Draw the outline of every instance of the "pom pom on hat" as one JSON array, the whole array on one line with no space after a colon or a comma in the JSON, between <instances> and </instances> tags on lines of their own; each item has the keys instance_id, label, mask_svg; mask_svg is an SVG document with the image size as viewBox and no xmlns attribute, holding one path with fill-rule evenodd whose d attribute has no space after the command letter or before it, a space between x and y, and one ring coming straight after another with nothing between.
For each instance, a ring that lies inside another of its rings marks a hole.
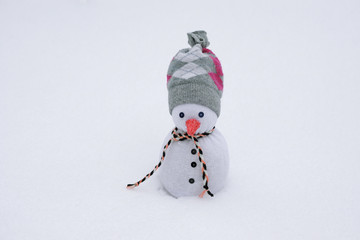
<instances>
[{"instance_id":1,"label":"pom pom on hat","mask_svg":"<svg viewBox=\"0 0 360 240\"><path fill-rule=\"evenodd\" d=\"M188 42L191 47L192 47L197 44L199 44L203 47L201 48L207 48L210 44L209 40L208 42L207 33L204 31L196 31L194 32L186 34L188 35Z\"/></svg>"}]
</instances>

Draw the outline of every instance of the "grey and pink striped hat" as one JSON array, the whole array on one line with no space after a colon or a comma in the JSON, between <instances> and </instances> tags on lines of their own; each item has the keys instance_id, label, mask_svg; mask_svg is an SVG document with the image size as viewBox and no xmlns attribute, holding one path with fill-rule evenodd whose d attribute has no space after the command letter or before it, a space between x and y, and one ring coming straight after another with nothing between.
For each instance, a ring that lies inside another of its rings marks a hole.
<instances>
[{"instance_id":1,"label":"grey and pink striped hat","mask_svg":"<svg viewBox=\"0 0 360 240\"><path fill-rule=\"evenodd\" d=\"M214 53L207 48L210 43L207 38L207 35L205 31L197 31L186 34L188 35L188 43L190 44L191 48L182 49L175 55L170 64L167 75L167 82L169 106L170 115L174 107L183 104L192 103L202 105L207 107L214 111L219 117L221 106L221 100L223 89L223 74L220 62Z\"/></svg>"}]
</instances>

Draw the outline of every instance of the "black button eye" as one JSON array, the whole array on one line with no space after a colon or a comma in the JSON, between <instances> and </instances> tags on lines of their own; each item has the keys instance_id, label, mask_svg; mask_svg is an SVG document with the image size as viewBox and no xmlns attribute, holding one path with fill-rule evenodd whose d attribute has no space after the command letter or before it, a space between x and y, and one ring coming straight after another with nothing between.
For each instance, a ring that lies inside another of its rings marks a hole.
<instances>
[{"instance_id":1,"label":"black button eye","mask_svg":"<svg viewBox=\"0 0 360 240\"><path fill-rule=\"evenodd\" d=\"M185 114L182 112L180 112L179 115L180 118L184 118Z\"/></svg>"},{"instance_id":2,"label":"black button eye","mask_svg":"<svg viewBox=\"0 0 360 240\"><path fill-rule=\"evenodd\" d=\"M201 118L204 117L204 113L203 112L199 112L198 116Z\"/></svg>"}]
</instances>

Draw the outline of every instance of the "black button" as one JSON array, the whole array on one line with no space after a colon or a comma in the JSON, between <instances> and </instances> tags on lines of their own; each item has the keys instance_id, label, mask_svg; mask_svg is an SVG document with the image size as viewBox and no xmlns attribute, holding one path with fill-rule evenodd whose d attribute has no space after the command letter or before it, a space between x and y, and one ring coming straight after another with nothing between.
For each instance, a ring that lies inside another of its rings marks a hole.
<instances>
[{"instance_id":1,"label":"black button","mask_svg":"<svg viewBox=\"0 0 360 240\"><path fill-rule=\"evenodd\" d=\"M191 152L194 156L197 152L197 150L196 149L192 149Z\"/></svg>"},{"instance_id":2,"label":"black button","mask_svg":"<svg viewBox=\"0 0 360 240\"><path fill-rule=\"evenodd\" d=\"M193 178L190 178L189 181L190 184L193 184L195 182Z\"/></svg>"},{"instance_id":3,"label":"black button","mask_svg":"<svg viewBox=\"0 0 360 240\"><path fill-rule=\"evenodd\" d=\"M191 165L194 169L197 165L197 163L196 162L192 162Z\"/></svg>"}]
</instances>

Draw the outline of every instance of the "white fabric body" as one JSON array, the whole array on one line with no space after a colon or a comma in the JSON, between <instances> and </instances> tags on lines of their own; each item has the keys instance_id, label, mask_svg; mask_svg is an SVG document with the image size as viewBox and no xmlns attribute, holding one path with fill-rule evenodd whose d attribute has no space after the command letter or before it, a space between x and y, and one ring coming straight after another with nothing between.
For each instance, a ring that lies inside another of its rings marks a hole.
<instances>
[{"instance_id":1,"label":"white fabric body","mask_svg":"<svg viewBox=\"0 0 360 240\"><path fill-rule=\"evenodd\" d=\"M193 141L189 140L173 142L166 151L166 156L159 171L160 180L163 186L169 193L175 197L190 196L198 196L203 190L203 184L201 166L197 152L194 155L191 150L196 149ZM228 173L229 167L229 157L227 144L223 136L217 128L210 135L199 139L199 145L203 150L203 158L207 166L207 171L209 179L209 188L212 193L217 193L224 187ZM216 122L215 113L206 107L194 104L186 104L175 107L173 111L173 118L176 126L182 131L186 130L185 124L186 120L194 118L201 121L200 132L210 131ZM171 131L166 137L163 144L164 145L172 138ZM198 115L199 110L204 112L204 117L199 119ZM185 118L179 118L179 112L184 112ZM194 183L188 182L192 178ZM193 167L194 161L197 165ZM161 152L162 155L163 148L162 147Z\"/></svg>"},{"instance_id":2,"label":"white fabric body","mask_svg":"<svg viewBox=\"0 0 360 240\"><path fill-rule=\"evenodd\" d=\"M195 155L191 153L191 149L196 149L194 143L188 139L184 141L172 142L167 151L166 156L159 171L160 180L163 186L169 193L175 197L190 196L198 196L203 190L203 184L201 168L197 153ZM209 180L209 188L211 192L215 194L224 187L228 173L229 165L229 157L227 145L225 139L218 129L215 129L213 133L203 138L199 139L199 144L203 151L203 158L206 163ZM164 141L164 146L171 137L171 132ZM192 185L189 181L190 177L194 179L194 183ZM196 163L196 167L191 166L192 161Z\"/></svg>"},{"instance_id":3,"label":"white fabric body","mask_svg":"<svg viewBox=\"0 0 360 240\"><path fill-rule=\"evenodd\" d=\"M207 107L201 105L195 104L184 104L177 106L173 109L172 113L172 117L175 125L179 130L185 132L187 131L186 126L186 121L189 119L195 119L199 121L201 125L200 126L195 133L197 133L196 134L205 132L211 130L215 125L217 121L217 117L216 113ZM201 119L199 116L199 112L203 112L204 115ZM184 117L182 118L181 119L179 115L181 112L184 113Z\"/></svg>"}]
</instances>

